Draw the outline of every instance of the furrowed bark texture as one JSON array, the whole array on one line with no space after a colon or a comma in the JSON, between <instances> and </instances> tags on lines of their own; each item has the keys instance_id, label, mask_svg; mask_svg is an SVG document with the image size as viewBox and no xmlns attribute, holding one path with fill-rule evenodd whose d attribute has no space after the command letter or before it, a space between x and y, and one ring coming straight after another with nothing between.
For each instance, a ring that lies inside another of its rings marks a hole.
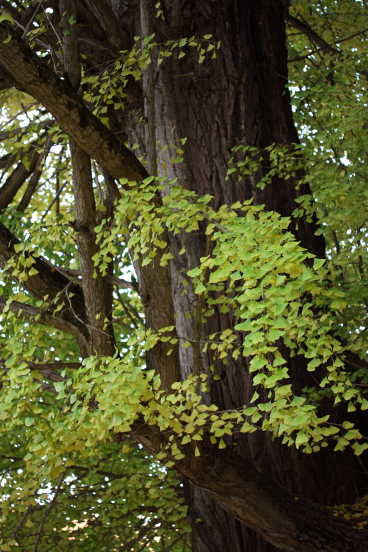
<instances>
[{"instance_id":1,"label":"furrowed bark texture","mask_svg":"<svg viewBox=\"0 0 368 552\"><path fill-rule=\"evenodd\" d=\"M84 298L86 307L86 313L90 335L89 346L89 356L95 354L114 356L114 339L111 326L105 329L105 321L112 305L106 303L106 295L105 284L108 285L101 273L94 265L93 256L98 252L98 247L95 241L96 212L92 184L90 157L71 139L70 146L73 165L73 185L77 219L74 226L77 234L78 253Z\"/></svg>"},{"instance_id":2,"label":"furrowed bark texture","mask_svg":"<svg viewBox=\"0 0 368 552\"><path fill-rule=\"evenodd\" d=\"M154 60L151 58L151 62L143 72L142 79L142 85L144 97L145 117L146 118L145 125L146 135L147 165L148 170L151 175L157 175L157 162L156 139L156 125L155 102L155 73ZM151 4L150 0L140 0L141 38L147 37L151 35L151 25L150 21L151 17L150 10Z\"/></svg>"},{"instance_id":3,"label":"furrowed bark texture","mask_svg":"<svg viewBox=\"0 0 368 552\"><path fill-rule=\"evenodd\" d=\"M9 29L5 24L0 24L0 57L1 61L21 87L49 110L61 125L65 132L75 140L86 152L106 169L115 179L126 178L133 180L140 181L148 176L147 172L132 152L106 127L93 115L67 81L59 78L52 69L34 54L27 44L14 34L12 39L7 45L2 42L8 37Z\"/></svg>"},{"instance_id":4,"label":"furrowed bark texture","mask_svg":"<svg viewBox=\"0 0 368 552\"><path fill-rule=\"evenodd\" d=\"M240 141L261 149L273 143L290 144L297 141L286 85L287 80L284 13L283 0L226 0L209 2L205 0L162 0L165 21L156 19L153 2L149 19L158 42L208 34L222 43L216 59L199 64L197 52L189 48L185 59L169 58L155 71L156 86L150 97L154 102L156 130L155 140L165 144L184 137L188 139L183 163L170 168L170 176L178 176L180 184L200 195L210 193L215 207L247 198L289 217L296 206L294 199L310 190L306 187L297 190L292 180L276 179L262 191L256 184L267 171L267 167L261 168L255 178L225 180L232 147ZM199 443L201 457L195 457L191 445L182 448L186 457L174 467L187 479L186 490L190 516L193 522L193 552L273 552L277 549L293 551L362 551L367 549L366 536L330 516L324 508L305 500L309 498L321 503L349 502L367 483L361 467L349 453L337 455L328 449L309 457L283 447L265 432L228 438L228 448L222 452L205 441ZM147 172L132 153L94 117L66 80L58 78L15 34L7 45L8 27L0 23L0 63L7 75L48 109L78 146L99 163L112 178L145 179ZM143 268L138 266L139 286L148 325L154 329L172 325L174 301L178 334L193 339L198 302L193 292L182 295L183 272L195 267L206 246L202 230L171 241L174 258L170 272L156 263ZM91 47L91 65L118 48L118 40L126 41L141 33L141 5L139 1L112 0L108 1L76 0L77 13L82 23L80 45L98 44L104 48L103 55ZM216 367L222 381L215 382L204 400L214 402L223 410L248 404L253 392L247 371L248 359L239 362L229 361L226 367ZM140 142L143 151L151 151L152 125L146 136L136 114L144 104L144 92L133 82L127 100L127 108L119 131ZM174 355L167 357L165 347L153 349L148 364L166 377L165 388L176 379L177 364ZM316 227L301 220L291 226L302 245L320 257L325 256L323 239L314 235ZM137 423L132 427L134 437L155 455L167 439L155 427ZM303 358L289 360L293 385L296 392L309 383ZM203 329L206 335L233 326L232 314L216 312ZM185 379L195 366L191 348L180 351L180 378ZM9 242L0 233L0 259L9 258ZM202 354L200 370L207 371L212 358ZM96 36L85 35L86 23ZM38 293L31 279L25 284ZM178 254L183 245L187 251L185 255ZM42 277L36 281L44 287ZM193 320L185 316L192 312Z\"/></svg>"},{"instance_id":5,"label":"furrowed bark texture","mask_svg":"<svg viewBox=\"0 0 368 552\"><path fill-rule=\"evenodd\" d=\"M293 123L287 84L287 59L283 2L274 0L206 2L200 0L163 2L165 22L156 23L157 41L212 34L214 42L221 41L216 60L198 64L198 53L188 49L185 59L167 58L157 74L156 102L157 140L164 144L187 136L184 161L172 169L172 176L178 176L180 184L200 194L212 194L214 206L253 198L254 202L289 217L296 207L295 199L301 194L310 192L306 186L296 190L295 181L276 178L262 191L256 184L268 170L265 166L253 177L239 181L232 175L227 182L225 178L232 147L241 142L261 149L274 143L289 144L299 142ZM227 443L244 459L272 477L275 481L295 493L324 504L353 501L356 491L367 486L367 480L357 459L350 453L333 454L333 446L312 455L305 455L294 449L284 447L267 433L236 436ZM193 545L194 552L272 552L276 549L256 533L248 529L223 509L197 486L188 483L186 490L195 535ZM198 233L182 236L182 242L173 241L172 279L178 334L193 338L193 322L186 317L188 310L195 319L197 299L191 292L183 296L182 271L193 268L205 251L205 239ZM230 359L225 367L215 367L222 381L213 383L210 394L204 399L215 403L222 409L231 409L250 402L253 391L247 371L248 359L236 363ZM302 244L319 257L324 257L324 240L315 236L316 226L300 220L290 226ZM309 378L304 358L289 359L290 372L295 392L299 393L305 385L314 385ZM207 335L224 330L234 324L231 314L217 312L209 321L202 332ZM181 349L181 377L185 378L193 369L194 358L191 349ZM202 355L201 371L206 371L212 359ZM179 256L178 251L185 245L186 255ZM362 428L362 420L356 422Z\"/></svg>"},{"instance_id":6,"label":"furrowed bark texture","mask_svg":"<svg viewBox=\"0 0 368 552\"><path fill-rule=\"evenodd\" d=\"M345 520L336 520L328 510L308 500L292 494L276 484L268 477L228 448L220 450L205 439L196 443L179 447L185 455L184 460L175 462L177 471L199 488L207 490L209 495L230 514L256 532L262 535L273 549L291 552L364 552L368 544L368 535L352 528L353 523ZM157 428L136 422L133 428L134 437L154 454L159 452L161 447L167 443ZM217 542L213 541L211 551L221 550L220 545L224 546L223 550L238 550L234 536L229 536L229 540L223 540L220 527L214 524L212 531L212 538L218 538ZM254 552L259 549L248 547L243 543L241 550ZM193 451L196 446L200 449L200 456L195 457ZM216 515L212 520L216 523ZM198 548L198 542L194 545Z\"/></svg>"}]
</instances>

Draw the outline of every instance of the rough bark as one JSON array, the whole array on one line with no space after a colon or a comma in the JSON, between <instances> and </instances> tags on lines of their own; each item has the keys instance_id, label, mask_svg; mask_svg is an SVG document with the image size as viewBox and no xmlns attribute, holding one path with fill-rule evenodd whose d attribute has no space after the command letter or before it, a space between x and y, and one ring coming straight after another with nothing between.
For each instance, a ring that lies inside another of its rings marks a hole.
<instances>
[{"instance_id":1,"label":"rough bark","mask_svg":"<svg viewBox=\"0 0 368 552\"><path fill-rule=\"evenodd\" d=\"M36 167L43 157L43 153L38 153L37 150L40 144L32 143L30 151L27 156L27 160L29 164L28 169L22 161L18 165L8 178L4 184L0 189L0 210L4 209L9 205L16 195L18 191L26 180L34 171Z\"/></svg>"},{"instance_id":2,"label":"rough bark","mask_svg":"<svg viewBox=\"0 0 368 552\"><path fill-rule=\"evenodd\" d=\"M183 460L175 462L175 469L196 486L207 491L210 496L230 514L254 531L262 535L265 540L277 549L289 552L364 552L368 547L368 535L352 527L353 523L345 520L336 520L328 510L310 501L289 492L276 484L267 476L229 449L219 450L206 439L184 446L178 446L185 455ZM168 442L157 428L136 422L133 428L133 436L153 454L157 454ZM235 537L229 535L230 539L222 542L224 546L223 550L237 550ZM215 523L212 538L223 537L221 529ZM220 551L219 542L214 541L209 551ZM194 456L193 452L196 445L200 451L200 456ZM243 551L257 549L244 546ZM213 522L218 521L214 515ZM203 548L203 542L198 544Z\"/></svg>"},{"instance_id":3,"label":"rough bark","mask_svg":"<svg viewBox=\"0 0 368 552\"><path fill-rule=\"evenodd\" d=\"M66 133L70 136L93 158L100 164L116 179L125 178L132 180L140 181L148 176L147 172L132 152L106 127L91 112L66 80L60 79L50 67L34 54L27 44L11 31L12 39L7 45L2 42L8 37L9 29L6 24L1 24L0 29L0 55L1 61L22 89L35 98L53 114Z\"/></svg>"},{"instance_id":4,"label":"rough bark","mask_svg":"<svg viewBox=\"0 0 368 552\"><path fill-rule=\"evenodd\" d=\"M154 59L151 59L151 62L143 72L142 79L142 85L144 97L145 119L145 142L147 154L147 167L150 174L157 176L157 162L156 139L156 124L155 101L155 74ZM141 34L141 40L151 35L151 25L150 21L151 17L150 10L151 4L150 0L141 0L140 4ZM145 46L142 42L142 48Z\"/></svg>"},{"instance_id":5,"label":"rough bark","mask_svg":"<svg viewBox=\"0 0 368 552\"><path fill-rule=\"evenodd\" d=\"M289 217L296 207L294 200L301 194L310 192L306 186L297 190L295 181L276 178L262 191L256 184L269 169L265 165L255 176L239 182L236 177L225 178L232 147L241 142L261 149L275 143L284 144L298 143L298 138L293 123L287 84L287 60L283 3L276 1L194 2L163 2L165 18L159 29L158 42L193 35L197 37L212 33L214 41L222 41L216 60L198 65L196 52L188 51L185 59L168 58L158 73L156 87L157 139L166 144L173 140L171 130L175 127L174 138L187 137L184 161L172 169L172 176L178 176L182 185L201 194L212 194L214 206L254 197L252 201ZM286 449L269 435L256 433L248 436L238 435L228 442L241 457L271 476L277 482L297 494L324 504L352 501L357 490L366 487L366 477L356 458L346 452L337 456L330 448L308 457L294 449ZM272 552L274 548L223 510L199 488L189 484L186 491L195 533L193 552ZM178 334L193 338L193 322L185 316L188 311L195 317L197 298L192 294L182 295L183 271L193 268L205 250L205 240L198 234L182 235L182 242L174 241L171 247L176 257L172 264L172 278ZM245 359L241 362L228 361L226 367L217 367L216 372L222 379L215 383L205 400L214 402L222 409L230 409L249 402L253 393ZM319 257L324 257L324 240L315 236L316 225L301 220L292 223L291 228L303 245ZM303 357L288 360L295 393L310 382ZM202 333L207 335L224 330L234 324L231 314L217 312L209 321ZM180 352L181 377L185 378L193 369L194 360L193 351L186 349ZM202 355L202 370L206 371L212 359ZM185 245L186 255L179 256L178 251Z\"/></svg>"}]
</instances>

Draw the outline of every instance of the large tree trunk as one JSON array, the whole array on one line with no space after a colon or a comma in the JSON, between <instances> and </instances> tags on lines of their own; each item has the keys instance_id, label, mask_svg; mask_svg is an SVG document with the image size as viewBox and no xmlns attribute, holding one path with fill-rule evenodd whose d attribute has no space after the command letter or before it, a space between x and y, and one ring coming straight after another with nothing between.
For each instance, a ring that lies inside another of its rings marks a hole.
<instances>
[{"instance_id":1,"label":"large tree trunk","mask_svg":"<svg viewBox=\"0 0 368 552\"><path fill-rule=\"evenodd\" d=\"M309 189L296 189L294 180L274 179L273 183L262 190L255 185L265 173L260 170L256 180L250 178L239 182L236 176L225 181L231 148L239 142L262 148L274 143L289 144L299 141L292 119L289 94L285 87L287 83L287 59L283 2L279 0L245 0L213 2L199 0L167 2L163 2L165 21L156 29L158 41L193 36L213 35L213 40L222 42L216 60L198 64L198 53L193 51L179 61L175 56L165 61L158 72L155 95L157 139L163 143L169 143L174 139L187 137L184 162L171 169L181 185L200 194L212 194L214 206L254 197L254 202L289 217L296 206L294 199ZM275 481L296 493L324 504L350 502L366 483L366 477L356 459L351 453L333 453L331 447L311 456L283 446L266 432L247 435L237 435L228 442L242 457L273 477ZM187 482L186 495L194 531L193 552L272 552L276 549L224 511L206 492ZM171 246L176 253L172 266L173 295L179 335L193 338L193 321L185 315L189 311L193 316L197 298L192 294L182 295L181 280L185 277L181 270L193 268L205 250L204 236L183 234L181 244L176 237ZM217 371L222 380L213 384L207 399L223 409L231 409L248 403L253 393L247 371L247 360L236 362L230 361ZM324 257L324 239L315 236L316 226L300 221L293 229L302 244L319 257ZM297 357L289 361L294 388L300 391L308 382L304 359ZM216 312L203 330L206 335L231 327L232 316ZM181 349L181 376L184 380L193 369L193 349ZM207 371L211 359L202 354L202 371ZM183 257L177 254L184 244L187 252Z\"/></svg>"}]
</instances>

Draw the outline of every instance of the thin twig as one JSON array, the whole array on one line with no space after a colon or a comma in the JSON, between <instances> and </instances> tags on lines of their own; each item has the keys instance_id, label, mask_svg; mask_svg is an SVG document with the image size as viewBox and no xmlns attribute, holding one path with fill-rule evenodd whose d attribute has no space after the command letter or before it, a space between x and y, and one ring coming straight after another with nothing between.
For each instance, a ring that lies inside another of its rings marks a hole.
<instances>
[{"instance_id":1,"label":"thin twig","mask_svg":"<svg viewBox=\"0 0 368 552\"><path fill-rule=\"evenodd\" d=\"M33 550L33 552L37 552L39 544L41 542L44 525L47 517L56 503L58 495L61 489L62 484L65 476L65 472L63 472L60 477L59 480L57 487L55 491L53 499L46 510L41 519L35 544Z\"/></svg>"},{"instance_id":2,"label":"thin twig","mask_svg":"<svg viewBox=\"0 0 368 552\"><path fill-rule=\"evenodd\" d=\"M25 28L23 33L22 37L24 40L26 36L29 30L29 29L33 22L35 17L37 14L43 2L43 0L39 0L38 6L36 8L31 18L27 24Z\"/></svg>"},{"instance_id":3,"label":"thin twig","mask_svg":"<svg viewBox=\"0 0 368 552\"><path fill-rule=\"evenodd\" d=\"M67 180L59 189L52 201L44 213L41 219L41 224L51 209L52 207L58 199L60 195L69 182Z\"/></svg>"},{"instance_id":4,"label":"thin twig","mask_svg":"<svg viewBox=\"0 0 368 552\"><path fill-rule=\"evenodd\" d=\"M312 55L322 50L324 50L324 48L318 48L311 51L307 54L294 58L288 60L288 64L289 63L300 61L307 58ZM344 39L336 41L335 42L334 44L340 44L353 38L368 31L368 28L361 31L360 31Z\"/></svg>"},{"instance_id":5,"label":"thin twig","mask_svg":"<svg viewBox=\"0 0 368 552\"><path fill-rule=\"evenodd\" d=\"M55 28L52 23L48 15L48 14L44 8L43 6L42 8L47 19L49 23L54 32L58 42L59 44L61 41L61 40L55 29Z\"/></svg>"},{"instance_id":6,"label":"thin twig","mask_svg":"<svg viewBox=\"0 0 368 552\"><path fill-rule=\"evenodd\" d=\"M135 327L138 328L138 327L135 321L130 313L131 313L137 318L140 323L144 325L144 321L141 318L137 310L128 303L124 301L120 294L119 290L117 290L117 292L118 298L120 303L124 309L127 315L130 319Z\"/></svg>"},{"instance_id":7,"label":"thin twig","mask_svg":"<svg viewBox=\"0 0 368 552\"><path fill-rule=\"evenodd\" d=\"M12 539L18 540L18 534L23 525L26 520L28 516L31 512L33 507L28 505L21 519L15 529L12 535L10 540L14 540Z\"/></svg>"}]
</instances>

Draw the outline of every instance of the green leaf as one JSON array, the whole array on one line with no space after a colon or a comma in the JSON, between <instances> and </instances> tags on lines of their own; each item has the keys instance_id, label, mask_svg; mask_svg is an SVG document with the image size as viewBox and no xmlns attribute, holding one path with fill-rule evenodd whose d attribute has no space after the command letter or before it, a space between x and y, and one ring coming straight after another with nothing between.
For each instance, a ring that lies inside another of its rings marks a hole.
<instances>
[{"instance_id":1,"label":"green leaf","mask_svg":"<svg viewBox=\"0 0 368 552\"><path fill-rule=\"evenodd\" d=\"M257 356L251 361L250 366L250 372L251 372L262 369L262 368L268 364L268 362L264 357L260 356Z\"/></svg>"},{"instance_id":2,"label":"green leaf","mask_svg":"<svg viewBox=\"0 0 368 552\"><path fill-rule=\"evenodd\" d=\"M303 431L299 431L295 440L295 445L298 447L303 444L307 443L309 439L308 440L308 435Z\"/></svg>"},{"instance_id":3,"label":"green leaf","mask_svg":"<svg viewBox=\"0 0 368 552\"><path fill-rule=\"evenodd\" d=\"M63 391L64 387L64 382L54 382L54 386L57 392L59 392Z\"/></svg>"},{"instance_id":4,"label":"green leaf","mask_svg":"<svg viewBox=\"0 0 368 552\"><path fill-rule=\"evenodd\" d=\"M345 300L338 298L336 299L335 299L331 302L330 307L333 309L343 309L347 306L347 302Z\"/></svg>"},{"instance_id":5,"label":"green leaf","mask_svg":"<svg viewBox=\"0 0 368 552\"><path fill-rule=\"evenodd\" d=\"M326 262L325 259L322 259L314 258L313 267L314 270L317 270Z\"/></svg>"},{"instance_id":6,"label":"green leaf","mask_svg":"<svg viewBox=\"0 0 368 552\"><path fill-rule=\"evenodd\" d=\"M192 278L196 277L200 275L202 271L201 270L199 267L197 267L187 272L188 276L192 277Z\"/></svg>"},{"instance_id":7,"label":"green leaf","mask_svg":"<svg viewBox=\"0 0 368 552\"><path fill-rule=\"evenodd\" d=\"M12 25L14 24L14 20L10 14L7 14L3 12L1 12L0 15L0 22L7 21Z\"/></svg>"},{"instance_id":8,"label":"green leaf","mask_svg":"<svg viewBox=\"0 0 368 552\"><path fill-rule=\"evenodd\" d=\"M199 282L197 286L196 287L195 292L196 294L200 294L206 291L206 287L201 283L203 282Z\"/></svg>"},{"instance_id":9,"label":"green leaf","mask_svg":"<svg viewBox=\"0 0 368 552\"><path fill-rule=\"evenodd\" d=\"M252 325L252 320L247 320L243 322L234 326L234 329L240 331L251 331L253 326Z\"/></svg>"},{"instance_id":10,"label":"green leaf","mask_svg":"<svg viewBox=\"0 0 368 552\"><path fill-rule=\"evenodd\" d=\"M368 445L367 443L363 443L359 444L360 443L355 443L353 447L354 451L354 454L358 456L362 454L364 451L368 449Z\"/></svg>"}]
</instances>

